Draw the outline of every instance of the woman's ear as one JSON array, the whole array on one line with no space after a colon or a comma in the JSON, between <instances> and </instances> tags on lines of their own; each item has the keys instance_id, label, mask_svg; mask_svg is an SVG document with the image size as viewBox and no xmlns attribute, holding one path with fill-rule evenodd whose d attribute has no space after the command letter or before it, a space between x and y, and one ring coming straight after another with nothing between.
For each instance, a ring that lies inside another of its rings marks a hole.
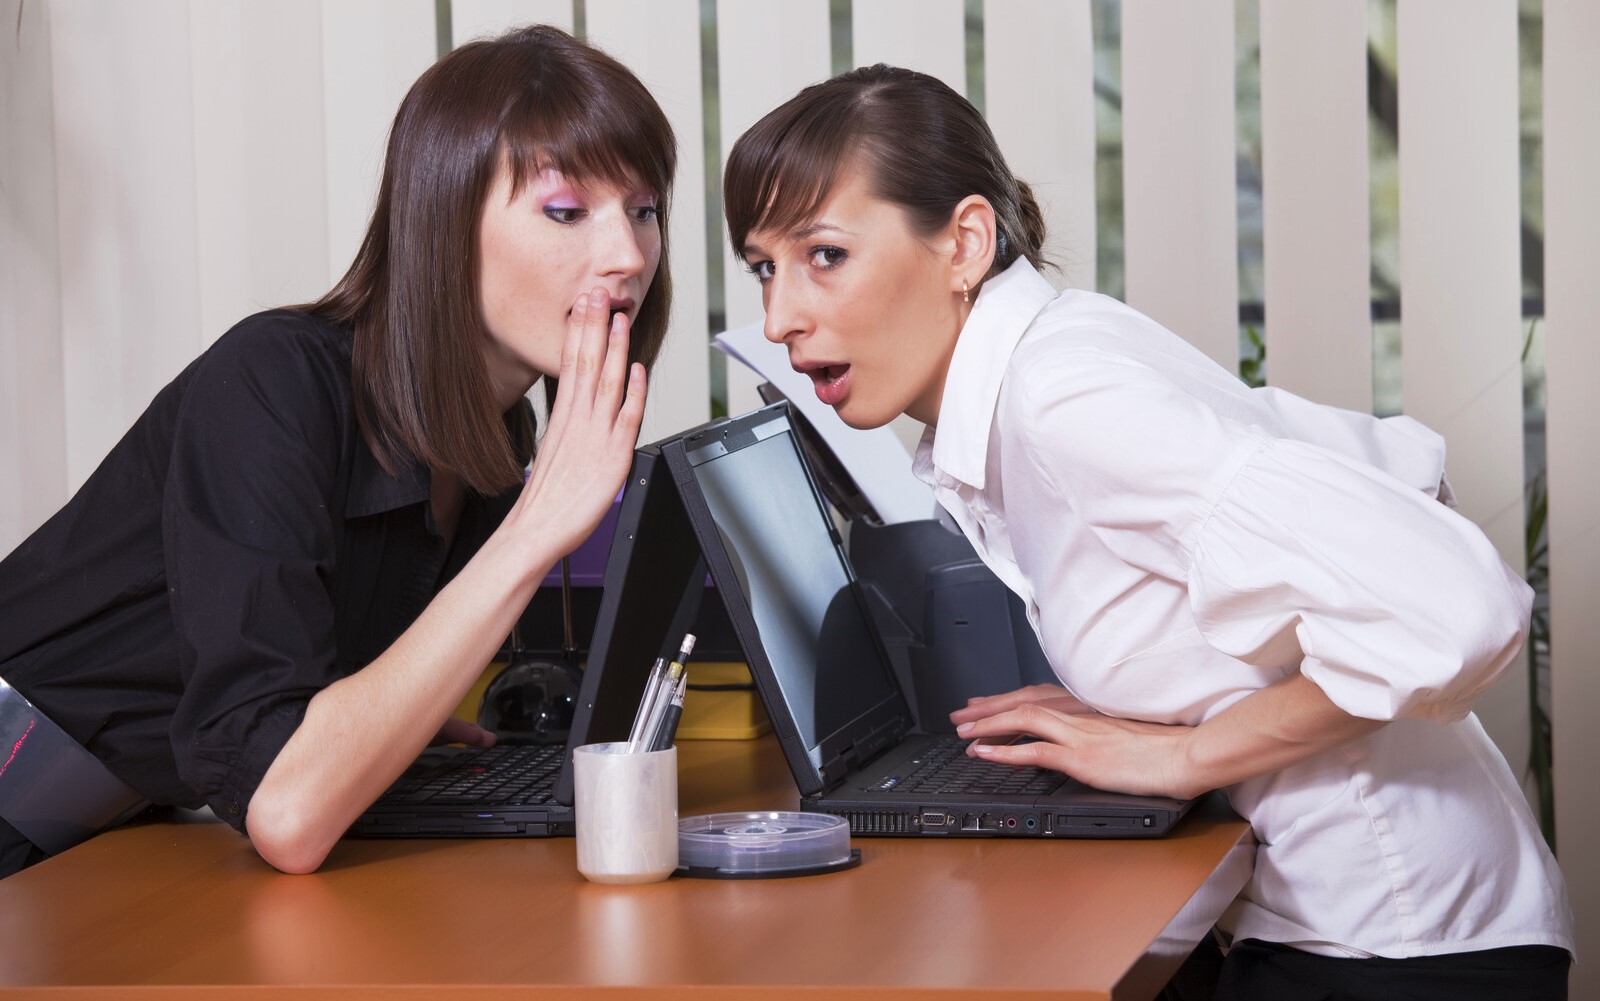
<instances>
[{"instance_id":1,"label":"woman's ear","mask_svg":"<svg viewBox=\"0 0 1600 1001\"><path fill-rule=\"evenodd\" d=\"M969 195L957 204L952 212L951 227L954 244L951 261L952 291L961 295L965 289L975 290L989 272L995 258L997 225L992 205L982 195Z\"/></svg>"}]
</instances>

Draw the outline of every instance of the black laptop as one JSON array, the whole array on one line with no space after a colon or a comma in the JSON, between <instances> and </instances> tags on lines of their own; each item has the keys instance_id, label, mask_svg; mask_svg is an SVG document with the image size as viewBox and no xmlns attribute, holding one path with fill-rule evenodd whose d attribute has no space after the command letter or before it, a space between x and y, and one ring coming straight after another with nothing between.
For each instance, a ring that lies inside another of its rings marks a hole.
<instances>
[{"instance_id":1,"label":"black laptop","mask_svg":"<svg viewBox=\"0 0 1600 1001\"><path fill-rule=\"evenodd\" d=\"M825 501L808 469L787 403L780 402L735 418L715 421L640 450L629 490L647 491L656 499L663 524L685 517L699 552L678 554L679 566L702 559L714 579L802 797L802 809L848 817L852 834L885 836L1150 837L1165 835L1191 806L1191 802L1101 792L1052 771L975 760L963 754L966 742L952 734L913 733L913 719ZM674 489L661 491L662 463ZM680 580L693 568L668 575Z\"/></svg>"},{"instance_id":2,"label":"black laptop","mask_svg":"<svg viewBox=\"0 0 1600 1001\"><path fill-rule=\"evenodd\" d=\"M694 621L707 571L668 478L650 475L660 458L640 455L622 501L591 644L568 737L564 744L533 745L499 744L492 748L447 747L427 750L353 825L348 835L366 837L530 837L571 836L574 832L572 749L587 743L627 740L651 665L659 656L671 655Z\"/></svg>"}]
</instances>

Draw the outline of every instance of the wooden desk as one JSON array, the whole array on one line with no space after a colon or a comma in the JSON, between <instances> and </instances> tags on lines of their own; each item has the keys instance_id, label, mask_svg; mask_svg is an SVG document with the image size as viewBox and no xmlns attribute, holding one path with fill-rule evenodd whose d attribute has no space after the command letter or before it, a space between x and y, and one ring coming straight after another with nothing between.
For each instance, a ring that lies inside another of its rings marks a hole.
<instances>
[{"instance_id":1,"label":"wooden desk","mask_svg":"<svg viewBox=\"0 0 1600 1001\"><path fill-rule=\"evenodd\" d=\"M1201 809L1160 842L854 839L864 856L860 868L824 876L756 881L673 880L630 888L589 884L576 872L573 840L344 841L317 875L287 876L273 872L240 836L216 821L123 827L0 883L0 996L170 998L290 990L299 999L358 997L461 999L586 996L884 998L955 994L1031 998L1149 998L1247 879L1254 846L1245 824L1222 809ZM794 809L798 797L773 740L680 744L681 808L685 815L733 809Z\"/></svg>"}]
</instances>

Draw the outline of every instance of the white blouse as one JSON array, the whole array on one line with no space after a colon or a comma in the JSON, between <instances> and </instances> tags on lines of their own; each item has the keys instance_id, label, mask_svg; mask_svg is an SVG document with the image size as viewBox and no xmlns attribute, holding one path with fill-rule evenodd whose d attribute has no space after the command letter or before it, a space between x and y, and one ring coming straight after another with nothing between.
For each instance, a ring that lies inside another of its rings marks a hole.
<instances>
[{"instance_id":1,"label":"white blouse","mask_svg":"<svg viewBox=\"0 0 1600 1001\"><path fill-rule=\"evenodd\" d=\"M1252 692L1300 671L1351 715L1394 721L1367 738L1225 791L1259 839L1254 876L1222 923L1227 931L1330 955L1407 957L1533 944L1573 948L1566 888L1516 780L1469 708L1520 657L1532 594L1475 526L1442 502L1444 441L1418 422L1326 408L1277 389L1250 389L1183 340L1115 299L1076 290L1058 293L1024 260L985 283L956 345L937 424L924 434L914 466L993 571L1023 599L1044 651L1061 681L1087 705L1107 715L1194 726Z\"/></svg>"}]
</instances>

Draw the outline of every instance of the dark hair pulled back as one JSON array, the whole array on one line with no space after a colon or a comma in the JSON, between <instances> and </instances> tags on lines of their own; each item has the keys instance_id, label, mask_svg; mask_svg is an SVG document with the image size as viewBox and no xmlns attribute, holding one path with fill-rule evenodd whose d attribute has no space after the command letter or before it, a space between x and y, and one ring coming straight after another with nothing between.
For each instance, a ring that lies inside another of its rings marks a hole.
<instances>
[{"instance_id":1,"label":"dark hair pulled back","mask_svg":"<svg viewBox=\"0 0 1600 1001\"><path fill-rule=\"evenodd\" d=\"M752 230L789 230L813 218L843 173L858 166L866 171L874 194L905 209L914 232L927 238L948 224L956 205L969 195L982 195L994 209L997 226L996 255L986 278L1005 270L1020 256L1043 266L1044 220L1030 187L1011 172L987 123L972 104L937 78L909 69L879 64L858 68L809 87L767 115L737 140L729 154L724 181L725 210L733 249L740 256Z\"/></svg>"}]
</instances>

